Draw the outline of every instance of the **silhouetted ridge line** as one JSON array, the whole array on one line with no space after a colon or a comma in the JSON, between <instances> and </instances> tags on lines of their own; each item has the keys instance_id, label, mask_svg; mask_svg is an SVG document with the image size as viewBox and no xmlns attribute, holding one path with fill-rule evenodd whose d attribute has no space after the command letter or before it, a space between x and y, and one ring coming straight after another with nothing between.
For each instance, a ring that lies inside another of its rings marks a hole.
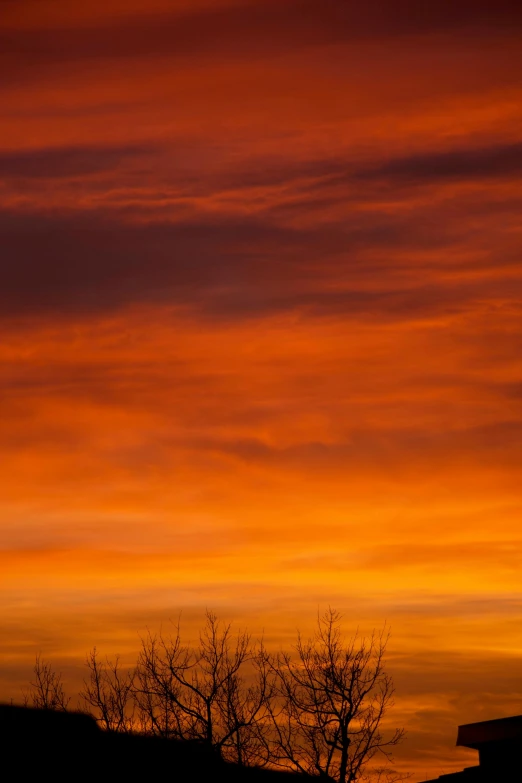
<instances>
[{"instance_id":1,"label":"silhouetted ridge line","mask_svg":"<svg viewBox=\"0 0 522 783\"><path fill-rule=\"evenodd\" d=\"M243 767L222 761L216 753L199 741L181 741L133 733L120 733L101 730L93 717L83 713L58 711L0 704L0 746L3 771L7 779L21 781L36 779L59 781L91 780L96 781L148 781L159 775L180 783L206 781L230 781L234 783L283 783L295 777L293 773L250 767Z\"/></svg>"}]
</instances>

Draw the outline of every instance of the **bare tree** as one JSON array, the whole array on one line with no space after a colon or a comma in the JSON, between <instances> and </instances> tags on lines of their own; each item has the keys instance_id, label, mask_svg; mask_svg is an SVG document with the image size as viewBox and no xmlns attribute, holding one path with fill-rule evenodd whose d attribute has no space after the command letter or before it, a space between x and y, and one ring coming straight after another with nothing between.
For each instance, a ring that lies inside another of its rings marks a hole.
<instances>
[{"instance_id":1,"label":"bare tree","mask_svg":"<svg viewBox=\"0 0 522 783\"><path fill-rule=\"evenodd\" d=\"M270 763L270 756L268 739L270 712L270 703L275 695L275 683L269 667L269 657L262 643L257 648L250 651L249 659L246 663L250 665L246 673L239 671L227 681L218 701L222 726L226 727L225 736L229 737L224 742L222 755L228 760L244 766L265 766Z\"/></svg>"},{"instance_id":2,"label":"bare tree","mask_svg":"<svg viewBox=\"0 0 522 783\"><path fill-rule=\"evenodd\" d=\"M265 743L259 741L261 721L265 716L268 693L268 680L263 666L264 652L253 648L249 635L243 631L233 638L230 624L221 624L213 612L207 612L205 625L199 637L199 644L194 648L185 646L181 639L179 622L173 636L149 635L142 640L142 648L138 663L136 696L145 725L154 733L185 739L197 739L209 746L223 758L241 764L266 762ZM247 684L247 673L252 681Z\"/></svg>"},{"instance_id":3,"label":"bare tree","mask_svg":"<svg viewBox=\"0 0 522 783\"><path fill-rule=\"evenodd\" d=\"M112 662L107 657L104 662L99 660L96 647L87 655L86 664L89 671L89 678L84 681L84 686L79 695L88 710L94 707L94 716L103 728L110 731L127 732L133 731L137 726L135 714L136 710L136 703L134 697L134 682L135 674L134 669L123 669L117 656Z\"/></svg>"},{"instance_id":4,"label":"bare tree","mask_svg":"<svg viewBox=\"0 0 522 783\"><path fill-rule=\"evenodd\" d=\"M181 652L181 643L178 624L175 637L166 639L163 635L154 635L150 633L142 640L142 649L137 662L134 695L138 710L141 728L146 733L168 738L185 739L189 733L187 717L178 702L182 695L182 686L171 670L176 668Z\"/></svg>"},{"instance_id":5,"label":"bare tree","mask_svg":"<svg viewBox=\"0 0 522 783\"><path fill-rule=\"evenodd\" d=\"M388 633L374 634L368 639L353 638L346 641L342 634L340 613L330 609L318 621L316 634L306 642L299 633L295 649L296 657L283 652L271 663L272 672L277 684L278 700L271 708L272 724L271 756L273 763L305 773L316 774L334 783L353 783L366 780L393 781L404 779L389 768L392 748L400 742L404 734L403 729L396 729L385 736L383 729L383 718L393 702L393 688L391 679L384 669L384 656Z\"/></svg>"},{"instance_id":6,"label":"bare tree","mask_svg":"<svg viewBox=\"0 0 522 783\"><path fill-rule=\"evenodd\" d=\"M66 711L70 702L70 698L66 696L62 678L62 673L54 670L49 662L44 661L40 654L37 654L33 668L34 678L29 684L30 688L28 693L24 693L23 702L25 706L62 711Z\"/></svg>"},{"instance_id":7,"label":"bare tree","mask_svg":"<svg viewBox=\"0 0 522 783\"><path fill-rule=\"evenodd\" d=\"M95 647L85 660L89 672L79 696L105 730L120 732L141 731L152 735L200 742L223 759L241 765L276 766L318 776L332 783L391 783L405 778L392 771L392 750L404 737L403 729L385 730L387 713L393 704L393 684L385 668L385 654L388 637L386 629L367 638L342 636L341 614L331 609L318 619L316 633L307 641L299 634L293 651L270 655L261 644L253 644L248 633L241 631L234 635L230 624L221 623L213 612L208 612L196 646L183 643L178 622L172 635L148 633L142 640L142 646L135 669L122 668L119 658L100 660ZM60 674L37 655L30 691L25 695L25 705L65 711L69 703Z\"/></svg>"}]
</instances>

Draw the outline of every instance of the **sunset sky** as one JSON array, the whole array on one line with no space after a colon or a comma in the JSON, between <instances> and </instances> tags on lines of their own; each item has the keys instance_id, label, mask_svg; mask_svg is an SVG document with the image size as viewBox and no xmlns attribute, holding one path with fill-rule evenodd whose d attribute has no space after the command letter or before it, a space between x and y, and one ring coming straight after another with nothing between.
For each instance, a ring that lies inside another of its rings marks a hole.
<instances>
[{"instance_id":1,"label":"sunset sky","mask_svg":"<svg viewBox=\"0 0 522 783\"><path fill-rule=\"evenodd\" d=\"M456 724L522 713L522 4L501 0L88 0L3 0L0 4L0 465L0 698L18 698L37 651L58 665L72 688L81 680L83 655L93 645L132 661L142 632L182 612L189 630L208 607L266 637L272 646L289 645L296 626L308 631L318 610L332 605L344 613L347 632L390 624L389 665L397 690L391 721L409 732L398 759L417 781L473 763L475 754L455 749Z\"/></svg>"}]
</instances>

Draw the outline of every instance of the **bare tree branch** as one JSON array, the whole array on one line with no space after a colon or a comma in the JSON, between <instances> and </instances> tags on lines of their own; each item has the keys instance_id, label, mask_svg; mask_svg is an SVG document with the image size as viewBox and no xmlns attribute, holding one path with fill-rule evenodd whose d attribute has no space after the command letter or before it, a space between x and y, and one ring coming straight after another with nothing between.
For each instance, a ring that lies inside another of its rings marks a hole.
<instances>
[{"instance_id":1,"label":"bare tree branch","mask_svg":"<svg viewBox=\"0 0 522 783\"><path fill-rule=\"evenodd\" d=\"M392 748L402 740L404 733L401 728L385 736L382 729L383 718L393 703L393 684L384 667L384 657L388 636L386 630L367 639L356 637L346 641L341 632L341 615L330 608L318 621L316 633L309 641L298 635L294 656L284 652L272 659L271 668L277 687L277 707L270 701L272 732L271 761L277 765L292 768L299 772L315 774L337 783L353 783L364 780L378 780L388 783L401 778L387 765L392 763ZM371 761L378 755L385 762L378 767Z\"/></svg>"},{"instance_id":2,"label":"bare tree branch","mask_svg":"<svg viewBox=\"0 0 522 783\"><path fill-rule=\"evenodd\" d=\"M256 649L247 633L240 631L236 636L232 635L231 624L222 624L214 613L207 611L205 624L196 647L188 647L182 644L179 621L172 636L148 634L143 640L136 673L136 700L145 725L151 732L184 739L196 739L205 743L223 758L241 764L267 764L266 744L262 740L262 719L266 717L265 703L269 695L267 671L263 664L265 657L262 647Z\"/></svg>"},{"instance_id":3,"label":"bare tree branch","mask_svg":"<svg viewBox=\"0 0 522 783\"><path fill-rule=\"evenodd\" d=\"M104 661L99 660L95 647L86 657L86 665L89 671L89 679L84 681L84 686L79 695L88 709L94 707L94 716L104 729L111 731L126 732L132 731L137 727L136 715L136 703L134 697L134 685L135 673L133 669L122 669L118 656L112 663L108 658Z\"/></svg>"},{"instance_id":4,"label":"bare tree branch","mask_svg":"<svg viewBox=\"0 0 522 783\"><path fill-rule=\"evenodd\" d=\"M30 687L29 692L24 693L23 702L25 706L31 706L37 708L50 709L60 711L66 711L70 702L70 698L66 696L61 673L54 671L50 663L43 660L39 653L36 657L33 669L34 679L29 683Z\"/></svg>"}]
</instances>

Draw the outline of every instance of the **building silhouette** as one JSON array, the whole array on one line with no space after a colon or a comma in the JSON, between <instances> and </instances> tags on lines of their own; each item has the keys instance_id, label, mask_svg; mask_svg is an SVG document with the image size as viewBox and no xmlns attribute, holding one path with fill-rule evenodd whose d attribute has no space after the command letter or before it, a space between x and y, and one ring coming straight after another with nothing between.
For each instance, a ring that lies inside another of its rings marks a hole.
<instances>
[{"instance_id":1,"label":"building silhouette","mask_svg":"<svg viewBox=\"0 0 522 783\"><path fill-rule=\"evenodd\" d=\"M522 771L520 763L522 748L522 715L506 718L463 725L458 727L457 746L467 747L478 751L479 757L479 762L477 766L469 767L460 772L444 775L425 783L516 783L522 780Z\"/></svg>"}]
</instances>

